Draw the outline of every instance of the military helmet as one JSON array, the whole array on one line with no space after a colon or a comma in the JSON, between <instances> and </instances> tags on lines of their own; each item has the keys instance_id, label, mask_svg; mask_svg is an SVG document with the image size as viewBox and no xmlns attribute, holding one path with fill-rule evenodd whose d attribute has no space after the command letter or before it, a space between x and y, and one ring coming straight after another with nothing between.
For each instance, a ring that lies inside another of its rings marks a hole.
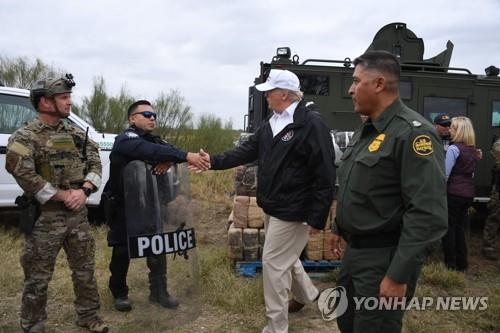
<instances>
[{"instance_id":1,"label":"military helmet","mask_svg":"<svg viewBox=\"0 0 500 333\"><path fill-rule=\"evenodd\" d=\"M49 78L38 80L33 86L30 91L30 98L31 102L36 109L37 107L37 102L39 97L43 96L48 97L52 97L57 94L68 93L72 93L72 87L76 85L72 74L65 74L65 77L57 78Z\"/></svg>"}]
</instances>

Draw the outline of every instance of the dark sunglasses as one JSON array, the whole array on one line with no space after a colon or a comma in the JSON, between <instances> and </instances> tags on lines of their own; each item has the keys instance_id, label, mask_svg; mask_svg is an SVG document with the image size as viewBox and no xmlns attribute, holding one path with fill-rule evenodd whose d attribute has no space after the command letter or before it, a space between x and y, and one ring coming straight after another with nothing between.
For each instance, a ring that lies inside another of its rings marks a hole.
<instances>
[{"instance_id":1,"label":"dark sunglasses","mask_svg":"<svg viewBox=\"0 0 500 333\"><path fill-rule=\"evenodd\" d=\"M154 112L148 111L144 111L146 112L138 112L133 114L133 115L138 114L140 114L146 118L150 119L151 117L155 117L153 118L157 119L157 114Z\"/></svg>"}]
</instances>

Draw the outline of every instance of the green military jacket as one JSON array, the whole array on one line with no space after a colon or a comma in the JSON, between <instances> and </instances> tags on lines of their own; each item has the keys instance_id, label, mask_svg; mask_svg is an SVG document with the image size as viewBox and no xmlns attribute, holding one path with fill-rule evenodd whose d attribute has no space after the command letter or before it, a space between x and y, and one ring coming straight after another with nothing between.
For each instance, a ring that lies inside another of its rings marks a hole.
<instances>
[{"instance_id":1,"label":"green military jacket","mask_svg":"<svg viewBox=\"0 0 500 333\"><path fill-rule=\"evenodd\" d=\"M101 184L101 164L97 144L91 140L87 139L86 157L83 156L83 146L85 142L85 132L65 121L60 121L56 126L50 126L44 123L37 118L27 124L12 134L7 145L6 160L6 170L13 175L16 181L26 194L33 196L42 204L46 202L60 189L78 188L86 181L92 183L96 190Z\"/></svg>"},{"instance_id":2,"label":"green military jacket","mask_svg":"<svg viewBox=\"0 0 500 333\"><path fill-rule=\"evenodd\" d=\"M339 170L339 186L336 221L339 229L347 234L380 237L380 233L391 233L400 232L400 240L395 254L386 274L395 281L405 283L417 265L423 262L425 250L430 244L440 239L447 231L447 208L444 151L441 141L431 124L418 113L410 109L398 99L374 121L369 120L356 130L342 157L342 161Z\"/></svg>"}]
</instances>

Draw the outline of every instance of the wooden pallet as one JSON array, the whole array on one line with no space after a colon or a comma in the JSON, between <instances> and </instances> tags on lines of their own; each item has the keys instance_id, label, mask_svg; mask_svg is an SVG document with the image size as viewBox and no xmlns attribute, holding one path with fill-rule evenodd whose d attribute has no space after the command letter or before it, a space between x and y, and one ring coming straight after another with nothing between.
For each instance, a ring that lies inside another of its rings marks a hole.
<instances>
[{"instance_id":1,"label":"wooden pallet","mask_svg":"<svg viewBox=\"0 0 500 333\"><path fill-rule=\"evenodd\" d=\"M303 260L302 263L306 271L311 272L325 271L329 270L334 269L340 266L341 261L337 260L320 260L316 261L310 260ZM257 271L262 269L262 261L237 261L235 265L235 270L238 275L246 277L256 277Z\"/></svg>"}]
</instances>

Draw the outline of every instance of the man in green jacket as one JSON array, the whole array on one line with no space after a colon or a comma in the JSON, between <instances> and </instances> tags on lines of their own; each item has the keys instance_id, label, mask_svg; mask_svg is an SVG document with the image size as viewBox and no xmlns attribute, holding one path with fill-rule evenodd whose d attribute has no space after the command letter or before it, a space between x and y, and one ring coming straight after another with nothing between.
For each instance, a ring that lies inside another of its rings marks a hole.
<instances>
[{"instance_id":1,"label":"man in green jacket","mask_svg":"<svg viewBox=\"0 0 500 333\"><path fill-rule=\"evenodd\" d=\"M370 117L355 132L343 155L339 173L339 186L336 225L333 231L346 239L348 244L336 285L347 294L348 306L346 312L337 319L341 332L400 332L404 313L404 296L408 302L413 295L420 270L428 247L442 238L447 228L446 186L444 164L444 150L440 140L429 121L403 104L399 97L400 64L397 58L390 53L381 51L370 51L354 60L353 82L349 90L353 100L355 112ZM370 310L361 302L354 302L354 297L365 297L377 300L393 301L396 306L389 309Z\"/></svg>"}]
</instances>

